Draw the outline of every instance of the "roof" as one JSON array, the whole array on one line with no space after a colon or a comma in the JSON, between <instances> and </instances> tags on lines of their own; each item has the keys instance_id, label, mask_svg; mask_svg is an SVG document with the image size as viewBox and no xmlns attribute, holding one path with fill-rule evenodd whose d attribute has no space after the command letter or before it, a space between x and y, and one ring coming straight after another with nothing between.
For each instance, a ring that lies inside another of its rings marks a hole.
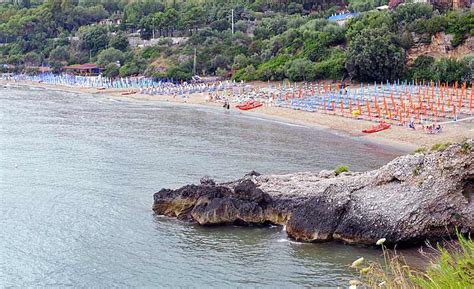
<instances>
[{"instance_id":1,"label":"roof","mask_svg":"<svg viewBox=\"0 0 474 289\"><path fill-rule=\"evenodd\" d=\"M339 14L333 15L328 18L329 21L342 21L347 19L352 18L358 15L358 13L343 13Z\"/></svg>"},{"instance_id":2,"label":"roof","mask_svg":"<svg viewBox=\"0 0 474 289\"><path fill-rule=\"evenodd\" d=\"M96 69L100 68L95 64L91 63L87 63L85 64L77 64L66 66L65 65L64 69L79 70L83 70Z\"/></svg>"}]
</instances>

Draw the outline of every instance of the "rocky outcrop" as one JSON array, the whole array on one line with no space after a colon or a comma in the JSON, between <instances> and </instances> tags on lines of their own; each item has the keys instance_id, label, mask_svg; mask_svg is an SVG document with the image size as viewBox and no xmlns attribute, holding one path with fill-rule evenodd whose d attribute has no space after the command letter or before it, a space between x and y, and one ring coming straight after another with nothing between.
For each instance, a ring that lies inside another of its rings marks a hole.
<instances>
[{"instance_id":1,"label":"rocky outcrop","mask_svg":"<svg viewBox=\"0 0 474 289\"><path fill-rule=\"evenodd\" d=\"M463 232L470 232L474 227L474 194L473 139L461 144L452 145L441 151L435 151L402 156L376 170L360 173L347 172L337 175L329 171L317 173L298 173L286 175L261 175L254 172L237 181L218 184L208 178L203 178L200 185L188 185L176 190L163 189L155 194L153 210L158 214L196 222L203 225L248 224L277 224L286 226L287 234L292 238L303 241L318 241L341 240L349 243L366 244L373 244L380 238L386 238L388 244L413 245L428 239L439 239L453 234L456 227Z\"/></svg>"},{"instance_id":2,"label":"rocky outcrop","mask_svg":"<svg viewBox=\"0 0 474 289\"><path fill-rule=\"evenodd\" d=\"M436 59L443 58L450 58L461 59L470 54L474 51L474 37L468 36L464 41L464 43L456 47L451 44L454 36L453 34L446 34L443 32L439 32L432 36L428 44L423 38L429 37L427 34L419 35L421 34L412 33L413 41L413 45L407 52L407 62L410 66L414 62L416 58L422 55L426 56L430 56Z\"/></svg>"}]
</instances>

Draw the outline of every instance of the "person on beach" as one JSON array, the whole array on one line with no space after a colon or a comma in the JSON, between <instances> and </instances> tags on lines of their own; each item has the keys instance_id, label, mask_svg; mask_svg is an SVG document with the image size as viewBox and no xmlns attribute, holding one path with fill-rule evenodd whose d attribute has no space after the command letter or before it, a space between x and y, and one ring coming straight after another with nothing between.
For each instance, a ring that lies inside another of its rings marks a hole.
<instances>
[{"instance_id":1,"label":"person on beach","mask_svg":"<svg viewBox=\"0 0 474 289\"><path fill-rule=\"evenodd\" d=\"M413 116L410 120L409 127L410 128L414 130L415 130L414 120Z\"/></svg>"}]
</instances>

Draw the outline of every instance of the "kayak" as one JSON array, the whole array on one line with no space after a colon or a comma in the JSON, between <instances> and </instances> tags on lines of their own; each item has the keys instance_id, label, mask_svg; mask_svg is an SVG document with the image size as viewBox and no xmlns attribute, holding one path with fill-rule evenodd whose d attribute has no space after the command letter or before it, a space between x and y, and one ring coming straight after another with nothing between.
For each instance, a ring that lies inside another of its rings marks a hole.
<instances>
[{"instance_id":1,"label":"kayak","mask_svg":"<svg viewBox=\"0 0 474 289\"><path fill-rule=\"evenodd\" d=\"M257 101L255 101L251 100L235 106L241 110L248 110L256 108L263 106L263 104Z\"/></svg>"},{"instance_id":2,"label":"kayak","mask_svg":"<svg viewBox=\"0 0 474 289\"><path fill-rule=\"evenodd\" d=\"M379 124L368 129L365 129L361 131L364 133L373 133L388 129L392 126L391 125L387 123L383 122Z\"/></svg>"},{"instance_id":3,"label":"kayak","mask_svg":"<svg viewBox=\"0 0 474 289\"><path fill-rule=\"evenodd\" d=\"M124 92L120 95L130 95L138 93L135 91L127 91L129 92Z\"/></svg>"}]
</instances>

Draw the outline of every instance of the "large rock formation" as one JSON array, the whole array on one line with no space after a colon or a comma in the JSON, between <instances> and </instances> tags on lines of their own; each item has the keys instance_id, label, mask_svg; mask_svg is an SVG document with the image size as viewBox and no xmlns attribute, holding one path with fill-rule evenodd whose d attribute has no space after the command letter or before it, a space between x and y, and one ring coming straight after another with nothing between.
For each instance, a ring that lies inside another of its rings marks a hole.
<instances>
[{"instance_id":1,"label":"large rock formation","mask_svg":"<svg viewBox=\"0 0 474 289\"><path fill-rule=\"evenodd\" d=\"M323 171L318 174L312 173L298 173L286 175L260 175L254 172L237 181L218 184L208 178L201 179L201 185L188 185L176 190L163 189L155 194L153 210L158 214L196 222L203 225L248 224L274 224L285 225L287 233L291 238L303 241L317 241L342 240L349 243L366 244L373 244L380 238L387 238L387 243L411 245L419 243L427 239L439 239L453 234L456 227L463 232L470 232L474 227L474 194L473 139L461 144L452 145L443 150L420 153L399 157L379 169L361 173L346 172L336 176L331 172Z\"/></svg>"}]
</instances>

